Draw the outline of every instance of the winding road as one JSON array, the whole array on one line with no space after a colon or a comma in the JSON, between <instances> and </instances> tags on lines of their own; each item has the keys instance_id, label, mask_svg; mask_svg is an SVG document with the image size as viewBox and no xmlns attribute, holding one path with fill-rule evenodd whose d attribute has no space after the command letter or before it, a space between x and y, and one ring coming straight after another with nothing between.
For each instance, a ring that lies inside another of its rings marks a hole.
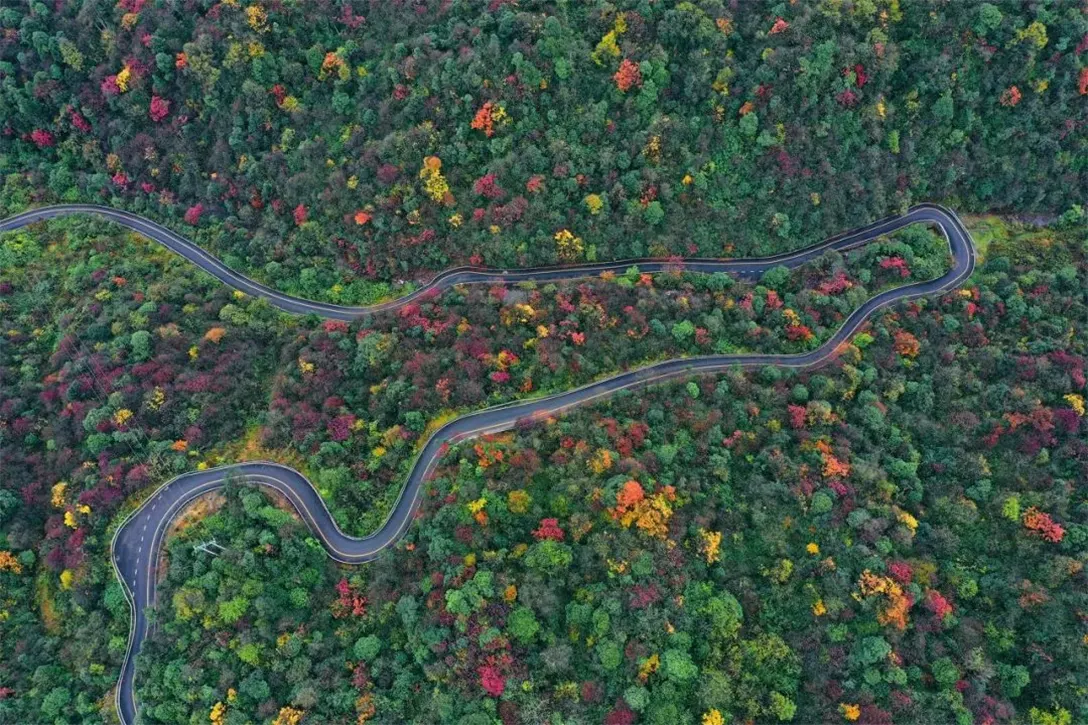
<instances>
[{"instance_id":1,"label":"winding road","mask_svg":"<svg viewBox=\"0 0 1088 725\"><path fill-rule=\"evenodd\" d=\"M188 240L157 223L129 212L93 205L65 205L33 209L0 222L0 233L55 217L92 213L143 235L181 255L231 287L264 299L287 312L347 320L402 306L433 290L441 291L460 284L562 281L592 277L607 271L622 272L634 265L649 273L682 266L685 271L723 272L754 279L775 266L797 267L830 250L846 251L917 222L937 226L950 246L952 269L936 280L911 284L876 294L849 315L841 327L820 348L801 354L729 354L672 359L632 370L555 395L492 407L458 417L433 433L422 448L385 524L368 537L354 538L340 530L314 486L296 470L270 462L241 463L181 475L160 487L118 527L111 546L113 564L133 611L129 643L116 694L119 715L125 725L135 725L139 716L134 694L135 661L148 631L147 608L155 603L156 566L170 523L196 498L223 485L228 478L272 488L289 499L332 559L347 564L367 563L397 542L413 519L425 481L450 443L513 428L518 422L550 416L631 388L691 375L770 365L807 370L823 364L875 311L898 302L947 291L965 282L975 269L976 251L969 233L955 213L938 205L920 204L901 216L887 218L799 251L759 259L625 260L607 263L511 270L462 267L443 272L409 295L370 307L350 307L306 300L282 294L240 274Z\"/></svg>"}]
</instances>

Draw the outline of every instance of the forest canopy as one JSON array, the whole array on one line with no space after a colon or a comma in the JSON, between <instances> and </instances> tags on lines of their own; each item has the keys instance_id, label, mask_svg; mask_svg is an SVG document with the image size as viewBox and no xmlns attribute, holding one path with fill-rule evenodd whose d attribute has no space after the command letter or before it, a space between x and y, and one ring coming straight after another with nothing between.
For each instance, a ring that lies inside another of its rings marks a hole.
<instances>
[{"instance_id":1,"label":"forest canopy","mask_svg":"<svg viewBox=\"0 0 1088 725\"><path fill-rule=\"evenodd\" d=\"M809 3L635 2L239 2L123 0L117 3L30 3L26 11L0 9L0 97L8 109L0 138L0 166L8 171L0 203L8 212L51 200L103 202L143 213L184 231L241 270L297 295L359 303L388 294L388 285L470 261L499 267L627 257L759 255L796 248L924 201L949 200L960 211L1058 212L1083 201L1088 182L1088 18L1078 2L1002 3L823 0Z\"/></svg>"},{"instance_id":2,"label":"forest canopy","mask_svg":"<svg viewBox=\"0 0 1088 725\"><path fill-rule=\"evenodd\" d=\"M285 500L233 482L177 523L160 561L155 627L138 662L135 693L146 723L576 723L703 725L756 722L996 725L1067 725L1088 721L1088 407L1088 218L1088 17L1083 2L735 1L94 0L0 6L0 217L51 203L96 203L145 215L188 237L235 269L287 293L344 304L369 304L410 290L439 270L466 263L506 268L652 256L672 260L658 275L631 268L576 282L460 286L354 322L291 316L219 282L151 241L90 216L49 220L0 236L0 722L115 723L114 696L130 633L130 606L110 564L110 540L123 518L173 476L243 460L275 460L306 475L345 532L366 535L384 521L423 442L446 421L472 410L561 391L665 358L728 353L802 353L816 349L873 293L938 277L948 269L948 246L935 230L916 224L862 248L744 279L686 271L680 258L758 256L794 250L925 201L962 212L980 252L975 274L958 288L881 310L815 371L767 367L657 385L446 449L403 541L364 568L335 565Z\"/></svg>"}]
</instances>

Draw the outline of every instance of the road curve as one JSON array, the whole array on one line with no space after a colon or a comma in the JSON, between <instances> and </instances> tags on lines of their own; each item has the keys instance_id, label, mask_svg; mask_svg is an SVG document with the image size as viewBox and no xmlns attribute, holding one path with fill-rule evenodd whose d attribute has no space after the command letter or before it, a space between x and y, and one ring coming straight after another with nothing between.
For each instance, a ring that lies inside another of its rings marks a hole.
<instances>
[{"instance_id":1,"label":"road curve","mask_svg":"<svg viewBox=\"0 0 1088 725\"><path fill-rule=\"evenodd\" d=\"M117 690L117 708L123 724L134 725L139 717L134 695L135 660L148 631L147 607L155 603L156 565L169 525L194 498L222 486L228 478L272 488L289 499L332 559L347 565L370 562L401 538L418 508L422 487L450 443L513 428L520 421L554 415L623 390L691 375L770 365L807 370L823 364L875 311L901 301L944 292L962 284L973 272L977 256L972 238L954 211L924 203L899 216L887 218L796 252L755 259L681 261L687 271L722 272L753 278L776 266L797 267L827 251L855 248L915 222L937 225L949 244L953 268L936 280L916 283L876 294L849 315L841 327L819 348L802 354L729 354L673 359L631 370L572 390L542 398L492 407L458 417L433 433L422 448L387 520L375 533L359 539L345 534L337 525L314 486L296 470L270 462L241 463L181 475L160 487L118 527L111 545L112 562L133 610L128 650ZM283 295L236 272L188 240L158 224L131 213L93 205L41 207L0 222L0 233L57 216L88 213L101 216L157 241L236 289L265 299L288 312L346 320L405 305L424 293L470 283L506 284L521 281L561 281L595 276L607 270L620 272L633 265L648 273L674 267L679 262L656 259L507 271L465 267L442 272L417 291L398 299L369 307L345 307Z\"/></svg>"},{"instance_id":2,"label":"road curve","mask_svg":"<svg viewBox=\"0 0 1088 725\"><path fill-rule=\"evenodd\" d=\"M633 265L643 272L655 273L681 267L687 271L711 273L724 272L747 278L757 277L770 268L780 265L792 268L803 264L830 250L845 251L914 222L948 223L949 227L956 218L949 210L931 205L913 206L906 215L890 217L836 236L802 250L761 258L711 259L674 259L652 258L630 259L609 262L504 270L482 267L463 266L443 271L414 291L401 297L369 306L346 306L300 298L282 293L233 270L223 262L184 237L158 223L134 213L99 205L71 204L35 208L0 221L0 233L24 227L39 221L75 215L93 215L118 224L155 241L188 260L229 286L253 296L264 298L279 309L296 314L315 314L324 318L349 321L378 312L398 309L430 293L440 292L459 284L512 284L524 281L547 282L566 281L594 277L606 272L622 273Z\"/></svg>"}]
</instances>

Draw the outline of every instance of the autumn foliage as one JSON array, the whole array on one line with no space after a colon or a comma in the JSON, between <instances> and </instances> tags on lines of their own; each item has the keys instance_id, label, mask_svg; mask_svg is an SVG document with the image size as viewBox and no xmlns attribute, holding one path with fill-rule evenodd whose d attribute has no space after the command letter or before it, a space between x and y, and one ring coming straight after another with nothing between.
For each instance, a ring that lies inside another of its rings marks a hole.
<instances>
[{"instance_id":1,"label":"autumn foliage","mask_svg":"<svg viewBox=\"0 0 1088 725\"><path fill-rule=\"evenodd\" d=\"M170 102L167 100L158 96L152 96L149 109L149 115L152 120L157 123L163 121L169 115L170 109Z\"/></svg>"},{"instance_id":2,"label":"autumn foliage","mask_svg":"<svg viewBox=\"0 0 1088 725\"><path fill-rule=\"evenodd\" d=\"M422 492L420 514L383 559L351 571L334 564L288 508L243 485L225 493L222 511L170 536L153 630L143 652L137 693L144 719L166 722L654 722L1068 723L1084 721L1083 683L1085 387L1084 141L1088 18L1039 3L693 3L361 3L157 3L123 0L86 12L73 3L31 3L1 12L5 106L0 132L0 216L59 201L105 203L162 221L272 288L309 298L360 305L387 299L453 265L516 267L638 257L745 257L789 252L922 201L953 203L987 246L968 285L880 311L819 371L772 367L693 377L520 426L506 437L451 445ZM425 437L455 414L533 394L548 395L664 356L811 352L874 292L939 276L948 261L940 238L919 228L761 280L635 269L561 285L468 286L351 324L287 316L90 217L6 233L0 245L0 722L31 723L106 719L129 631L129 608L109 564L110 525L129 503L174 474L248 457L288 461L313 479L341 528L362 536L379 527ZM993 211L1055 222L1043 229L985 215ZM212 536L229 548L214 560L193 548Z\"/></svg>"},{"instance_id":3,"label":"autumn foliage","mask_svg":"<svg viewBox=\"0 0 1088 725\"><path fill-rule=\"evenodd\" d=\"M1064 528L1052 520L1049 514L1042 512L1033 506L1024 512L1022 520L1024 527L1036 535L1051 543L1058 543L1062 541L1065 533Z\"/></svg>"},{"instance_id":4,"label":"autumn foliage","mask_svg":"<svg viewBox=\"0 0 1088 725\"><path fill-rule=\"evenodd\" d=\"M634 87L642 86L642 76L638 64L625 57L621 63L617 71L614 76L617 88L623 93Z\"/></svg>"}]
</instances>

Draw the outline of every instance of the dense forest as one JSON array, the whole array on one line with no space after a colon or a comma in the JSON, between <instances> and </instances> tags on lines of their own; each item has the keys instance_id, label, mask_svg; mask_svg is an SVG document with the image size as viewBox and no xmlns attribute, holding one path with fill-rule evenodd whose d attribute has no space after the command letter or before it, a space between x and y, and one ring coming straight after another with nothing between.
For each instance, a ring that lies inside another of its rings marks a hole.
<instances>
[{"instance_id":1,"label":"dense forest","mask_svg":"<svg viewBox=\"0 0 1088 725\"><path fill-rule=\"evenodd\" d=\"M820 0L816 2L507 2L277 0L267 3L124 0L46 4L0 9L0 99L8 110L0 127L0 167L7 170L0 205L8 211L57 200L105 202L152 216L185 231L236 267L289 292L336 301L366 301L387 294L390 286L460 262L505 266L653 255L757 255L799 247L925 200L950 200L960 211L1060 212L1083 199L1088 183L1088 19L1081 2L923 2L907 0Z\"/></svg>"},{"instance_id":2,"label":"dense forest","mask_svg":"<svg viewBox=\"0 0 1088 725\"><path fill-rule=\"evenodd\" d=\"M1085 561L1088 533L1083 484L1088 473L1084 402L1088 273L1081 227L1079 250L1041 233L1032 249L991 247L991 258L965 289L931 302L912 303L879 318L827 369L799 376L770 368L625 393L589 410L452 449L427 492L421 518L394 551L366 569L336 568L290 514L250 489L231 490L221 511L186 530L171 546L160 632L145 653L142 691L152 722L205 721L237 711L282 723L307 714L317 722L604 723L847 722L1070 724L1088 718ZM218 558L193 551L194 542L230 542Z\"/></svg>"},{"instance_id":3,"label":"dense forest","mask_svg":"<svg viewBox=\"0 0 1088 725\"><path fill-rule=\"evenodd\" d=\"M539 717L658 721L703 710L743 721L800 712L881 721L1058 722L1082 700L1085 516L1084 376L1088 233L1073 211L1059 227L1032 230L985 217L971 224L987 260L965 289L882 313L824 371L800 376L773 368L652 389L538 427L452 449L407 540L372 568L337 570L291 517L247 491L232 492L222 513L186 529L172 547L164 577L162 627L141 661L140 698L159 721L206 720L215 708L267 720L309 711L316 721L355 719L373 711L378 722L486 717L529 723ZM247 458L272 458L296 465L318 483L343 527L372 531L399 486L418 440L441 419L459 411L576 384L658 353L678 356L712 349L804 350L787 311L811 323L817 337L855 306L854 286L874 290L940 274L947 251L923 228L751 284L677 272L648 277L638 273L541 289L462 288L399 314L346 326L287 316L222 286L155 245L100 222L70 219L3 236L0 308L9 324L0 343L2 493L0 718L56 722L113 719L111 691L127 637L128 609L106 558L113 527L150 487L181 471ZM198 558L188 542L199 535L230 543L219 564ZM700 628L726 615L735 636L722 639ZM641 672L674 660L681 681ZM736 691L721 682L767 666ZM938 687L934 666L958 677Z\"/></svg>"},{"instance_id":4,"label":"dense forest","mask_svg":"<svg viewBox=\"0 0 1088 725\"><path fill-rule=\"evenodd\" d=\"M111 715L112 700L102 698L114 685L128 634L128 608L108 560L114 515L131 507L129 497L197 465L199 448L243 436L245 423L262 404L264 383L273 366L268 351L278 337L277 313L251 300L240 299L188 263L147 242L126 237L114 226L76 218L3 236L0 246L0 470L0 574L4 599L0 608L0 722L76 722Z\"/></svg>"},{"instance_id":5,"label":"dense forest","mask_svg":"<svg viewBox=\"0 0 1088 725\"><path fill-rule=\"evenodd\" d=\"M293 447L314 469L315 483L330 502L333 514L356 535L376 529L386 517L421 442L437 424L459 412L527 396L562 391L610 373L661 358L729 352L800 352L818 347L863 301L879 290L937 277L947 269L948 246L931 231L912 225L890 240L877 242L841 257L832 253L791 273L784 268L772 269L756 284L735 282L729 275L642 275L634 268L622 276L579 284L487 288L474 285L350 327L346 323L326 322L286 342L259 440L267 448Z\"/></svg>"},{"instance_id":6,"label":"dense forest","mask_svg":"<svg viewBox=\"0 0 1088 725\"><path fill-rule=\"evenodd\" d=\"M920 2L912 0L577 2L95 0L0 6L0 217L45 203L97 202L155 217L246 273L289 293L348 304L385 299L454 264L517 266L652 256L678 260L665 274L628 271L572 283L461 287L352 323L289 316L220 283L149 241L94 218L51 220L0 237L0 723L117 723L112 699L129 632L129 608L109 561L109 542L122 518L172 475L241 460L269 459L291 464L314 482L344 530L363 535L381 524L422 441L444 421L469 410L563 390L661 358L732 352L801 352L818 347L860 303L878 291L940 276L948 267L947 245L933 230L915 225L857 250L746 280L686 272L679 257L764 255L798 248L925 200L994 216L966 217L981 252L977 272L963 288L880 312L823 369L803 374L770 367L652 387L447 451L407 537L372 566L337 567L283 501L233 485L178 525L162 563L154 633L139 661L136 693L148 723L318 723L900 723L1067 725L1088 721L1088 382L1088 196L1088 15L1082 2ZM213 537L226 548L215 556L192 547Z\"/></svg>"}]
</instances>

